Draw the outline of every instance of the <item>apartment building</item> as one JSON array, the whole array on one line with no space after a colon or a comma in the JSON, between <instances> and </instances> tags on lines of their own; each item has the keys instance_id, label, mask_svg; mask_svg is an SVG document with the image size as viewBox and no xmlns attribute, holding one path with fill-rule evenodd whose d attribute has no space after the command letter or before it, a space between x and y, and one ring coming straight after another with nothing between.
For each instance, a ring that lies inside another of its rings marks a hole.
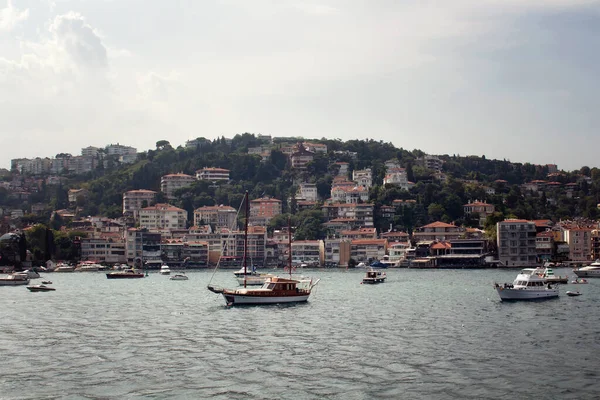
<instances>
[{"instance_id":1,"label":"apartment building","mask_svg":"<svg viewBox=\"0 0 600 400\"><path fill-rule=\"evenodd\" d=\"M226 227L232 229L236 227L237 219L237 211L233 207L220 205L218 206L205 206L194 210L194 225L197 226L208 224L217 227Z\"/></svg>"},{"instance_id":2,"label":"apartment building","mask_svg":"<svg viewBox=\"0 0 600 400\"><path fill-rule=\"evenodd\" d=\"M175 191L189 186L196 182L196 177L181 173L175 174L169 174L161 177L161 191L165 194L167 198L171 200L175 199Z\"/></svg>"},{"instance_id":3,"label":"apartment building","mask_svg":"<svg viewBox=\"0 0 600 400\"><path fill-rule=\"evenodd\" d=\"M264 198L255 199L250 201L250 223L257 225L267 225L273 217L282 213L282 202L277 199L269 197L262 197Z\"/></svg>"},{"instance_id":4,"label":"apartment building","mask_svg":"<svg viewBox=\"0 0 600 400\"><path fill-rule=\"evenodd\" d=\"M137 190L133 190L123 193L123 215L128 216L133 216L137 220L139 217L139 212L142 208L147 207L154 204L156 200L157 192L151 190L139 189Z\"/></svg>"},{"instance_id":5,"label":"apartment building","mask_svg":"<svg viewBox=\"0 0 600 400\"><path fill-rule=\"evenodd\" d=\"M515 219L510 219L497 223L496 227L497 233L497 237L498 257L501 265L514 267L533 266L537 266L536 233L536 227L534 222L525 220Z\"/></svg>"},{"instance_id":6,"label":"apartment building","mask_svg":"<svg viewBox=\"0 0 600 400\"><path fill-rule=\"evenodd\" d=\"M187 211L171 205L162 203L159 203L139 210L139 219L140 227L149 229L150 230L175 229L185 228L187 223Z\"/></svg>"},{"instance_id":7,"label":"apartment building","mask_svg":"<svg viewBox=\"0 0 600 400\"><path fill-rule=\"evenodd\" d=\"M196 177L198 180L211 181L228 181L230 178L230 170L225 169L221 168L204 168L196 171Z\"/></svg>"}]
</instances>

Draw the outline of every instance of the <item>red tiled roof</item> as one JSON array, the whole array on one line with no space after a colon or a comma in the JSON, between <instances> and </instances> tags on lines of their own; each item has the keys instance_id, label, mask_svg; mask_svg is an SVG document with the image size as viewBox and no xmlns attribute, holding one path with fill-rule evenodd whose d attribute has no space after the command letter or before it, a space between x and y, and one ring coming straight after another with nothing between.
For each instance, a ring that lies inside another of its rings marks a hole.
<instances>
[{"instance_id":1,"label":"red tiled roof","mask_svg":"<svg viewBox=\"0 0 600 400\"><path fill-rule=\"evenodd\" d=\"M437 221L421 227L422 228L457 228L457 226L456 225L444 223L440 221Z\"/></svg>"},{"instance_id":2,"label":"red tiled roof","mask_svg":"<svg viewBox=\"0 0 600 400\"><path fill-rule=\"evenodd\" d=\"M264 197L262 198L251 200L251 203L271 202L274 202L281 203L281 200L275 199L277 198Z\"/></svg>"},{"instance_id":3,"label":"red tiled roof","mask_svg":"<svg viewBox=\"0 0 600 400\"><path fill-rule=\"evenodd\" d=\"M447 242L437 242L437 243L432 244L430 248L436 250L443 249L447 249L451 248L451 244Z\"/></svg>"},{"instance_id":4,"label":"red tiled roof","mask_svg":"<svg viewBox=\"0 0 600 400\"><path fill-rule=\"evenodd\" d=\"M172 211L186 211L182 209L165 203L157 203L157 204L147 207L141 209L141 211L146 210L153 210Z\"/></svg>"},{"instance_id":5,"label":"red tiled roof","mask_svg":"<svg viewBox=\"0 0 600 400\"><path fill-rule=\"evenodd\" d=\"M386 243L388 241L385 239L355 239L350 242L354 245L382 245Z\"/></svg>"}]
</instances>

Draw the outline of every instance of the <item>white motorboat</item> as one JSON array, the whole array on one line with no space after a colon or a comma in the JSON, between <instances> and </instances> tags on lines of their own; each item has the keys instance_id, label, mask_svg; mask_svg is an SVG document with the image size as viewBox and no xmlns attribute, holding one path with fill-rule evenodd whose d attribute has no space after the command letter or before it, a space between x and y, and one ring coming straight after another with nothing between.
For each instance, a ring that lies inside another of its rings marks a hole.
<instances>
[{"instance_id":1,"label":"white motorboat","mask_svg":"<svg viewBox=\"0 0 600 400\"><path fill-rule=\"evenodd\" d=\"M15 275L23 275L27 277L29 279L35 279L40 278L40 276L38 272L34 270L24 270L26 271L12 273Z\"/></svg>"},{"instance_id":2,"label":"white motorboat","mask_svg":"<svg viewBox=\"0 0 600 400\"><path fill-rule=\"evenodd\" d=\"M73 266L66 264L61 264L55 268L53 272L72 272L75 270L75 266Z\"/></svg>"},{"instance_id":3,"label":"white motorboat","mask_svg":"<svg viewBox=\"0 0 600 400\"><path fill-rule=\"evenodd\" d=\"M536 269L532 268L526 268L521 270L512 284L506 283L502 285L495 283L494 286L502 300L526 300L545 299L557 297L559 296L559 289L550 283L546 283L544 278L540 276L536 273Z\"/></svg>"},{"instance_id":4,"label":"white motorboat","mask_svg":"<svg viewBox=\"0 0 600 400\"><path fill-rule=\"evenodd\" d=\"M581 278L600 277L600 260L596 260L595 262L587 266L577 269L573 271L577 276Z\"/></svg>"},{"instance_id":5,"label":"white motorboat","mask_svg":"<svg viewBox=\"0 0 600 400\"><path fill-rule=\"evenodd\" d=\"M168 265L165 264L161 266L160 270L160 274L163 275L170 275L171 271Z\"/></svg>"},{"instance_id":6,"label":"white motorboat","mask_svg":"<svg viewBox=\"0 0 600 400\"><path fill-rule=\"evenodd\" d=\"M101 270L105 268L101 265L96 263L88 262L81 262L75 269L75 271L80 272L96 272Z\"/></svg>"},{"instance_id":7,"label":"white motorboat","mask_svg":"<svg viewBox=\"0 0 600 400\"><path fill-rule=\"evenodd\" d=\"M180 272L182 273L177 273L174 275L170 276L169 280L187 280L189 279L187 275L184 274L186 273Z\"/></svg>"},{"instance_id":8,"label":"white motorboat","mask_svg":"<svg viewBox=\"0 0 600 400\"><path fill-rule=\"evenodd\" d=\"M7 286L26 285L30 283L30 279L24 274L11 274L5 277L0 277L0 286Z\"/></svg>"},{"instance_id":9,"label":"white motorboat","mask_svg":"<svg viewBox=\"0 0 600 400\"><path fill-rule=\"evenodd\" d=\"M579 296L582 294L578 291L567 291L566 293L567 295L572 297Z\"/></svg>"},{"instance_id":10,"label":"white motorboat","mask_svg":"<svg viewBox=\"0 0 600 400\"><path fill-rule=\"evenodd\" d=\"M370 268L366 273L364 277L363 278L362 283L370 284L374 284L381 283L385 282L386 277L386 273L380 270L372 268Z\"/></svg>"}]
</instances>

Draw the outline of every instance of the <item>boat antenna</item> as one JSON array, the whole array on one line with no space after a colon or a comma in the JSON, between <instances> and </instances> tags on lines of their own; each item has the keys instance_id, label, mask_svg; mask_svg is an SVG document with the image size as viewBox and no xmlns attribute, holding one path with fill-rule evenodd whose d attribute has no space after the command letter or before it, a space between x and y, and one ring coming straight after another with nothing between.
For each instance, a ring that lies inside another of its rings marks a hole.
<instances>
[{"instance_id":1,"label":"boat antenna","mask_svg":"<svg viewBox=\"0 0 600 400\"><path fill-rule=\"evenodd\" d=\"M292 278L292 241L291 220L291 216L288 216L288 265L290 277L291 280Z\"/></svg>"},{"instance_id":2,"label":"boat antenna","mask_svg":"<svg viewBox=\"0 0 600 400\"><path fill-rule=\"evenodd\" d=\"M246 288L247 270L247 265L248 243L248 228L249 212L248 191L246 191L244 196L245 206L245 219L244 242L244 255L243 259L244 275L244 288Z\"/></svg>"}]
</instances>

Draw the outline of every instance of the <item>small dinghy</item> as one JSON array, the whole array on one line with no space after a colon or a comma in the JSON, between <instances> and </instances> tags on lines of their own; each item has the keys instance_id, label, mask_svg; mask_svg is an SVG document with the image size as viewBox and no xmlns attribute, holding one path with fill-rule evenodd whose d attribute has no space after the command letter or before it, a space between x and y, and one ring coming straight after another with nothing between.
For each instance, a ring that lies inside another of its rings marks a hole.
<instances>
[{"instance_id":1,"label":"small dinghy","mask_svg":"<svg viewBox=\"0 0 600 400\"><path fill-rule=\"evenodd\" d=\"M42 284L46 284L44 285L48 284L52 284L52 282L50 281L42 281Z\"/></svg>"},{"instance_id":2,"label":"small dinghy","mask_svg":"<svg viewBox=\"0 0 600 400\"><path fill-rule=\"evenodd\" d=\"M567 291L566 293L567 295L572 297L576 296L580 296L581 294L580 292L576 291Z\"/></svg>"}]
</instances>

